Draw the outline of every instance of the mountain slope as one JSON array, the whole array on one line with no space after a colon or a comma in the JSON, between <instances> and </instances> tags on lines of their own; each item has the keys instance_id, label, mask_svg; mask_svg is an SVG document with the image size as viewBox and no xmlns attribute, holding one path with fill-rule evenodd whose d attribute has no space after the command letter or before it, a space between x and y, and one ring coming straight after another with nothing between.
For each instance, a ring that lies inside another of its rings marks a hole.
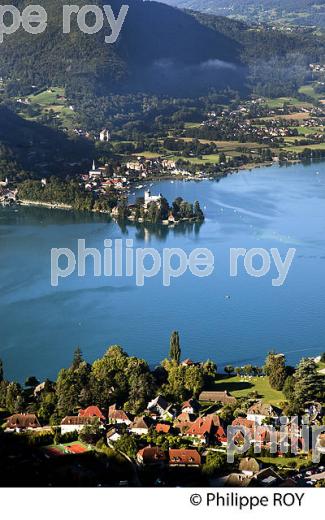
<instances>
[{"instance_id":1,"label":"mountain slope","mask_svg":"<svg viewBox=\"0 0 325 520\"><path fill-rule=\"evenodd\" d=\"M273 23L277 22L283 24L313 26L325 27L325 0L163 0L168 4L184 9L191 9L218 15L228 16L238 18L250 22L260 22Z\"/></svg>"},{"instance_id":2,"label":"mountain slope","mask_svg":"<svg viewBox=\"0 0 325 520\"><path fill-rule=\"evenodd\" d=\"M139 89L143 91L176 92L187 85L193 88L209 86L223 87L228 85L237 86L242 82L243 78L240 68L240 50L236 42L225 35L202 25L192 16L161 3L133 0L128 13L118 41L112 45L104 43L104 38L110 31L106 23L102 31L94 35L85 35L73 24L71 34L62 35L62 5L64 1L39 0L39 4L47 9L49 22L47 31L40 35L30 35L21 30L13 35L6 37L1 47L0 60L0 70L3 75L18 78L23 82L36 85L68 83L76 78L96 88L97 93L102 94L112 90L125 91ZM122 0L111 0L114 13L118 13ZM84 0L77 3L81 6L88 3ZM18 1L20 8L27 2ZM99 5L104 4L102 0L95 2ZM196 79L200 73L200 82Z\"/></svg>"}]
</instances>

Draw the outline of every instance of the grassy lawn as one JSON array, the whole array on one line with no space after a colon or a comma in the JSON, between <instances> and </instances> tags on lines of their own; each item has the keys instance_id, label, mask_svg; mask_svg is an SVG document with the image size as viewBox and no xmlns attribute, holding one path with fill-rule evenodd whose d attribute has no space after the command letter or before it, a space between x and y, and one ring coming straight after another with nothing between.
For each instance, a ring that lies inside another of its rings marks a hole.
<instances>
[{"instance_id":1,"label":"grassy lawn","mask_svg":"<svg viewBox=\"0 0 325 520\"><path fill-rule=\"evenodd\" d=\"M225 376L219 376L215 383L214 391L227 391L236 397L245 397L252 392L256 391L260 395L264 402L272 404L278 404L286 399L285 398L282 392L272 389L266 376L262 377L254 377L250 379L238 376L229 377Z\"/></svg>"},{"instance_id":2,"label":"grassy lawn","mask_svg":"<svg viewBox=\"0 0 325 520\"><path fill-rule=\"evenodd\" d=\"M51 90L46 90L38 94L30 96L29 98L31 102L31 103L35 103L42 106L57 105L64 105L65 101L63 100L58 99L57 96L65 96L65 93L64 88L56 87L54 88L49 89Z\"/></svg>"},{"instance_id":3,"label":"grassy lawn","mask_svg":"<svg viewBox=\"0 0 325 520\"><path fill-rule=\"evenodd\" d=\"M281 468L286 467L290 467L290 464L295 463L296 467L296 468L300 469L303 466L305 466L313 463L311 461L310 459L295 457L286 458L284 457L274 457L276 458L268 457L258 457L257 461L258 460L264 464L269 464L274 465Z\"/></svg>"},{"instance_id":4,"label":"grassy lawn","mask_svg":"<svg viewBox=\"0 0 325 520\"><path fill-rule=\"evenodd\" d=\"M63 125L70 129L73 128L74 117L74 111L70 109L67 105L67 101L65 98L65 92L64 88L58 87L54 87L52 88L28 97L30 101L33 105L37 105L41 110L43 114L53 111L60 119ZM59 99L60 96L63 99Z\"/></svg>"},{"instance_id":5,"label":"grassy lawn","mask_svg":"<svg viewBox=\"0 0 325 520\"><path fill-rule=\"evenodd\" d=\"M287 146L283 149L287 151L298 152L302 152L306 149L315 150L325 150L325 143L320 143L318 144L309 145L297 146Z\"/></svg>"},{"instance_id":6,"label":"grassy lawn","mask_svg":"<svg viewBox=\"0 0 325 520\"><path fill-rule=\"evenodd\" d=\"M147 151L143 151L145 152L131 154L135 157L139 157L139 156L143 157L147 159L154 159L162 156L162 154L160 153Z\"/></svg>"},{"instance_id":7,"label":"grassy lawn","mask_svg":"<svg viewBox=\"0 0 325 520\"><path fill-rule=\"evenodd\" d=\"M301 87L300 86L299 93L304 94L317 101L317 100L321 98L322 96L316 93L314 89L313 85L305 85Z\"/></svg>"},{"instance_id":8,"label":"grassy lawn","mask_svg":"<svg viewBox=\"0 0 325 520\"><path fill-rule=\"evenodd\" d=\"M269 98L265 98L265 101L267 105L271 108L282 108L283 104L287 104L292 105L299 107L311 108L312 104L307 102L303 102L293 97L281 97L273 99Z\"/></svg>"},{"instance_id":9,"label":"grassy lawn","mask_svg":"<svg viewBox=\"0 0 325 520\"><path fill-rule=\"evenodd\" d=\"M184 125L185 129L193 128L197 128L201 126L201 124L200 123L186 122Z\"/></svg>"}]
</instances>

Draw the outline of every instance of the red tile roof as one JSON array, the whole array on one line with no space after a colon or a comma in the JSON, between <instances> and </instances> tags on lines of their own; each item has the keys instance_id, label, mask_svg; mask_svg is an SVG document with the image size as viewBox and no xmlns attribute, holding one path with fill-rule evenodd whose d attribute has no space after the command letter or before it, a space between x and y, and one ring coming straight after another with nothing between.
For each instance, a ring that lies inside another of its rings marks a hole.
<instances>
[{"instance_id":1,"label":"red tile roof","mask_svg":"<svg viewBox=\"0 0 325 520\"><path fill-rule=\"evenodd\" d=\"M171 428L171 426L167 424L162 424L160 423L156 425L156 431L159 433L169 433Z\"/></svg>"},{"instance_id":2,"label":"red tile roof","mask_svg":"<svg viewBox=\"0 0 325 520\"><path fill-rule=\"evenodd\" d=\"M206 435L212 434L211 433L213 426L213 421L211 417L203 417L205 418L200 417L194 422L187 432L187 435L192 436L204 437Z\"/></svg>"},{"instance_id":3,"label":"red tile roof","mask_svg":"<svg viewBox=\"0 0 325 520\"><path fill-rule=\"evenodd\" d=\"M17 428L21 429L30 428L36 428L40 427L40 424L36 415L34 414L15 414L13 415L7 419L6 427L9 429L15 429Z\"/></svg>"},{"instance_id":4,"label":"red tile roof","mask_svg":"<svg viewBox=\"0 0 325 520\"><path fill-rule=\"evenodd\" d=\"M201 457L197 450L189 449L169 449L169 463L171 466L176 465L184 465L195 466L201 465Z\"/></svg>"},{"instance_id":5,"label":"red tile roof","mask_svg":"<svg viewBox=\"0 0 325 520\"><path fill-rule=\"evenodd\" d=\"M90 406L86 408L86 409L82 410L84 409L79 410L79 414L77 414L81 417L97 417L102 420L105 420L105 417L97 406Z\"/></svg>"},{"instance_id":6,"label":"red tile roof","mask_svg":"<svg viewBox=\"0 0 325 520\"><path fill-rule=\"evenodd\" d=\"M251 430L252 429L254 429L255 425L255 421L246 419L247 418L239 417L232 422L233 427L234 426L242 426L247 428Z\"/></svg>"},{"instance_id":7,"label":"red tile roof","mask_svg":"<svg viewBox=\"0 0 325 520\"><path fill-rule=\"evenodd\" d=\"M165 461L167 460L167 456L166 454L161 448L157 447L147 447L138 451L137 456L137 458L141 460L144 464L151 464L160 462Z\"/></svg>"},{"instance_id":8,"label":"red tile roof","mask_svg":"<svg viewBox=\"0 0 325 520\"><path fill-rule=\"evenodd\" d=\"M120 410L116 409L116 404L109 406L108 417L111 420L130 421L130 419L128 415L124 410Z\"/></svg>"}]
</instances>

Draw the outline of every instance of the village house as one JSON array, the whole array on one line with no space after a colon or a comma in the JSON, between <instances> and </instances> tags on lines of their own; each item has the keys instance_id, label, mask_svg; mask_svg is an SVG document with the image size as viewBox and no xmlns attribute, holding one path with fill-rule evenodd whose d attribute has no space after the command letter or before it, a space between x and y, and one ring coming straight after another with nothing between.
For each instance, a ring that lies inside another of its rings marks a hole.
<instances>
[{"instance_id":1,"label":"village house","mask_svg":"<svg viewBox=\"0 0 325 520\"><path fill-rule=\"evenodd\" d=\"M109 407L108 414L108 422L111 424L126 424L128 427L132 422L131 418L128 413L123 410L120 410L116 408L116 404L114 404Z\"/></svg>"},{"instance_id":2,"label":"village house","mask_svg":"<svg viewBox=\"0 0 325 520\"><path fill-rule=\"evenodd\" d=\"M264 420L270 420L277 424L282 411L272 405L265 403L262 401L258 401L249 408L247 412L247 419L253 421L261 426Z\"/></svg>"},{"instance_id":3,"label":"village house","mask_svg":"<svg viewBox=\"0 0 325 520\"><path fill-rule=\"evenodd\" d=\"M190 359L188 358L184 360L183 360L181 364L183 366L192 366L196 364Z\"/></svg>"},{"instance_id":4,"label":"village house","mask_svg":"<svg viewBox=\"0 0 325 520\"><path fill-rule=\"evenodd\" d=\"M67 433L75 432L79 432L85 427L83 426L96 424L97 420L98 421L97 417L74 416L66 416L61 422L61 434L63 435Z\"/></svg>"},{"instance_id":5,"label":"village house","mask_svg":"<svg viewBox=\"0 0 325 520\"><path fill-rule=\"evenodd\" d=\"M129 431L140 436L143 435L147 435L149 431L150 426L152 426L153 422L151 418L147 417L143 416L145 417L136 417L133 422L130 426Z\"/></svg>"},{"instance_id":6,"label":"village house","mask_svg":"<svg viewBox=\"0 0 325 520\"><path fill-rule=\"evenodd\" d=\"M107 142L111 139L111 135L109 130L105 128L105 129L102 130L99 135L99 140L102 142Z\"/></svg>"},{"instance_id":7,"label":"village house","mask_svg":"<svg viewBox=\"0 0 325 520\"><path fill-rule=\"evenodd\" d=\"M107 432L107 433L106 437L108 446L110 443L111 442L115 442L121 438L122 434L119 427L111 427Z\"/></svg>"},{"instance_id":8,"label":"village house","mask_svg":"<svg viewBox=\"0 0 325 520\"><path fill-rule=\"evenodd\" d=\"M190 399L189 401L185 401L182 405L182 413L194 414L194 415L199 413L200 407L200 406L199 402L194 399Z\"/></svg>"},{"instance_id":9,"label":"village house","mask_svg":"<svg viewBox=\"0 0 325 520\"><path fill-rule=\"evenodd\" d=\"M200 467L201 463L201 457L197 450L193 449L169 449L169 467L179 467L183 466L188 467Z\"/></svg>"},{"instance_id":10,"label":"village house","mask_svg":"<svg viewBox=\"0 0 325 520\"><path fill-rule=\"evenodd\" d=\"M214 425L211 417L199 417L189 428L186 433L186 437L193 437L201 443L208 443L211 438Z\"/></svg>"},{"instance_id":11,"label":"village house","mask_svg":"<svg viewBox=\"0 0 325 520\"><path fill-rule=\"evenodd\" d=\"M234 396L232 396L226 391L223 392L219 391L203 391L199 396L199 401L208 402L219 402L223 404L223 405L232 404L236 404L237 400Z\"/></svg>"},{"instance_id":12,"label":"village house","mask_svg":"<svg viewBox=\"0 0 325 520\"><path fill-rule=\"evenodd\" d=\"M5 430L7 432L19 432L29 430L33 430L41 427L37 417L35 414L14 414L8 418L6 423Z\"/></svg>"},{"instance_id":13,"label":"village house","mask_svg":"<svg viewBox=\"0 0 325 520\"><path fill-rule=\"evenodd\" d=\"M155 419L162 418L171 418L174 416L173 415L170 410L171 410L171 405L160 395L148 403L147 408L148 412L149 412L151 417Z\"/></svg>"},{"instance_id":14,"label":"village house","mask_svg":"<svg viewBox=\"0 0 325 520\"><path fill-rule=\"evenodd\" d=\"M80 417L96 417L101 421L105 421L105 418L103 414L100 409L96 406L90 406L85 409L80 409L78 415Z\"/></svg>"},{"instance_id":15,"label":"village house","mask_svg":"<svg viewBox=\"0 0 325 520\"><path fill-rule=\"evenodd\" d=\"M183 422L190 423L194 423L194 422L196 419L196 415L185 412L182 412L182 413L178 415L175 421L178 423L185 423Z\"/></svg>"},{"instance_id":16,"label":"village house","mask_svg":"<svg viewBox=\"0 0 325 520\"><path fill-rule=\"evenodd\" d=\"M154 465L161 464L167 461L167 457L166 452L164 452L161 448L157 447L150 447L150 446L142 449L138 451L137 456L137 460L139 464L146 465Z\"/></svg>"}]
</instances>

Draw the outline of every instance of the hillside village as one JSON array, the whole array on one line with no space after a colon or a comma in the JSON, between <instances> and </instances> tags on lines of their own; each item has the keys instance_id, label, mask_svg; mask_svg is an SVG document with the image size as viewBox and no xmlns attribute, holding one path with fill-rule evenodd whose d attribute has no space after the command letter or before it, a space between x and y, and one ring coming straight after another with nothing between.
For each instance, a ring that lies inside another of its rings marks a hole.
<instances>
[{"instance_id":1,"label":"hillside village","mask_svg":"<svg viewBox=\"0 0 325 520\"><path fill-rule=\"evenodd\" d=\"M315 360L302 360L295 372L297 395L301 382L307 390L301 401L287 401L295 379L287 375L282 393L272 394L271 381L281 378L285 360L283 355L270 353L263 369L249 365L239 368L228 366L224 369L228 375L217 375L214 362L197 363L189 359L181 360L177 333L173 333L171 340L170 360L166 360L151 375L144 366L139 373L143 388L134 388L137 401L123 402L121 391L109 386L113 373L111 367L119 358L125 378L130 363L142 365L142 361L130 358L118 347L111 347L103 358L94 363L92 370L107 371L107 384L102 379L97 382L108 390L107 399L91 397L90 388L79 386L76 380L74 389L63 390L70 379L90 370L77 350L71 368L61 371L56 384L48 381L41 383L31 377L26 383L30 389L13 401L8 400L8 391L12 395L14 383L1 382L1 401L15 411L11 416L2 411L3 425L0 458L10 476L9 459L14 463L15 471L21 471L23 480L25 462L32 456L35 478L48 470L47 485L55 484L57 477L65 471L76 480L75 469L78 465L76 482L103 485L155 486L197 484L239 487L286 487L319 486L325 484L325 430L320 428L315 449L320 458L320 463L312 463L311 430L306 434L306 427L324 425L324 376L318 373ZM173 377L184 377L185 387L178 396L188 395L188 399L171 398ZM245 396L234 396L227 388L253 387ZM164 372L167 379L165 384L156 387L156 397L153 391L153 378L160 381ZM235 458L233 464L226 461L231 445ZM263 396L253 386L265 388ZM83 408L76 404L82 401L89 404ZM215 379L223 384L210 385ZM151 399L145 402L144 395L151 395ZM283 397L274 403L274 395ZM62 411L53 414L56 405ZM233 384L235 371L237 384ZM4 389L7 395L3 402ZM71 412L63 416L64 410Z\"/></svg>"}]
</instances>

